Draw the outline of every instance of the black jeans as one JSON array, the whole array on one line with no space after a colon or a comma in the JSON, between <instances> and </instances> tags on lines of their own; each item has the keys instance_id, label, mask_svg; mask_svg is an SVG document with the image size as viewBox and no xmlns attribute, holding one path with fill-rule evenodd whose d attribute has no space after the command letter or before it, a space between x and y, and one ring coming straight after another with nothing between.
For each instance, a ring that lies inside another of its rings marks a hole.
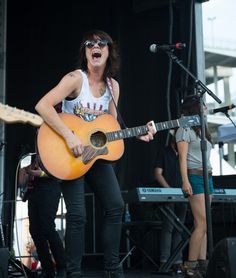
<instances>
[{"instance_id":1,"label":"black jeans","mask_svg":"<svg viewBox=\"0 0 236 278\"><path fill-rule=\"evenodd\" d=\"M45 273L50 274L54 273L54 269L51 252L55 260L57 269L65 268L65 253L62 241L59 236L55 228L55 220L59 202L61 194L61 189L60 185L57 181L47 178L41 178L39 179L35 179L34 186L32 190L29 195L28 203L29 225L30 233L36 246L38 257L41 263L42 268Z\"/></svg>"},{"instance_id":2,"label":"black jeans","mask_svg":"<svg viewBox=\"0 0 236 278\"><path fill-rule=\"evenodd\" d=\"M84 231L86 220L85 195L84 192L84 182L88 183L95 195L99 199L104 210L103 236L104 260L104 267L108 270L117 268L119 264L119 254L122 220L124 205L119 185L115 174L111 164L102 161L97 161L87 173L82 177L78 179L69 181L64 181L62 184L62 189L67 211L66 220L66 227L65 244L67 264L67 270L68 274L77 273L81 271L81 262L84 251Z\"/></svg>"}]
</instances>

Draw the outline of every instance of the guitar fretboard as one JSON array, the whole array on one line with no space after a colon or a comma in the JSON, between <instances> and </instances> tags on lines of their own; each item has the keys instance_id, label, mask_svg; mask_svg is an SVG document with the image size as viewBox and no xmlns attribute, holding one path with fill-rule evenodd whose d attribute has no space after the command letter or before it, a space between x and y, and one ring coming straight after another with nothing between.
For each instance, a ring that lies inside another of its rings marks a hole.
<instances>
[{"instance_id":1,"label":"guitar fretboard","mask_svg":"<svg viewBox=\"0 0 236 278\"><path fill-rule=\"evenodd\" d=\"M145 134L147 134L148 130L147 126L140 126L138 127L128 128L121 130L110 132L106 133L106 134L108 141L113 141L127 138L144 135Z\"/></svg>"},{"instance_id":2,"label":"guitar fretboard","mask_svg":"<svg viewBox=\"0 0 236 278\"><path fill-rule=\"evenodd\" d=\"M161 131L162 130L175 128L180 126L179 121L180 120L176 119L174 120L168 121L157 123L155 123L155 124L157 131Z\"/></svg>"},{"instance_id":3,"label":"guitar fretboard","mask_svg":"<svg viewBox=\"0 0 236 278\"><path fill-rule=\"evenodd\" d=\"M176 128L177 127L187 127L196 126L200 125L200 120L198 115L194 115L192 116L182 116L181 118L173 120L156 123L155 124L156 130L159 131ZM144 135L148 133L148 128L145 124L144 126L140 126L131 128L128 128L121 130L114 131L106 133L107 139L108 141L112 141L119 140L131 137L139 136Z\"/></svg>"},{"instance_id":4,"label":"guitar fretboard","mask_svg":"<svg viewBox=\"0 0 236 278\"><path fill-rule=\"evenodd\" d=\"M106 134L108 141L113 141L127 138L144 135L147 134L148 130L147 126L145 124L144 126L140 126L131 128L127 128L122 130L115 131L106 133ZM179 126L179 123L177 119L176 120L168 121L157 123L155 123L156 130L159 131L163 130L168 129L174 128Z\"/></svg>"}]
</instances>

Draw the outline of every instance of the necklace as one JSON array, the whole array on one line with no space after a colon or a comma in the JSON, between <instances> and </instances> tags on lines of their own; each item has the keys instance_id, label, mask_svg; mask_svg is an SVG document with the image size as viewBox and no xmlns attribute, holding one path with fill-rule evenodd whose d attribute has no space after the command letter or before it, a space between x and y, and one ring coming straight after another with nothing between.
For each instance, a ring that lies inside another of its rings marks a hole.
<instances>
[{"instance_id":1,"label":"necklace","mask_svg":"<svg viewBox=\"0 0 236 278\"><path fill-rule=\"evenodd\" d=\"M106 89L103 85L99 90L100 96L103 96L105 93Z\"/></svg>"}]
</instances>

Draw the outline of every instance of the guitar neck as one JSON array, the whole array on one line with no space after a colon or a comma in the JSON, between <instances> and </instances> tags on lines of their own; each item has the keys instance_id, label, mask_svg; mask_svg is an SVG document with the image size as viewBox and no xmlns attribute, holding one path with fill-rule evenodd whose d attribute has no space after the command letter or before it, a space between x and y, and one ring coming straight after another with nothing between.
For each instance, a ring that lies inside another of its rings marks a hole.
<instances>
[{"instance_id":1,"label":"guitar neck","mask_svg":"<svg viewBox=\"0 0 236 278\"><path fill-rule=\"evenodd\" d=\"M3 104L0 101L0 120L2 120L7 123L15 123L19 122L20 123L28 123L34 126L39 127L43 122L43 120L39 115L35 114L13 107Z\"/></svg>"},{"instance_id":2,"label":"guitar neck","mask_svg":"<svg viewBox=\"0 0 236 278\"><path fill-rule=\"evenodd\" d=\"M133 137L140 136L144 135L148 133L148 127L145 125L142 126L134 127L116 131L106 133L108 141L112 141L124 139ZM159 131L165 130L168 129L175 128L180 126L179 121L178 119L174 120L157 123L155 123L156 130Z\"/></svg>"}]
</instances>

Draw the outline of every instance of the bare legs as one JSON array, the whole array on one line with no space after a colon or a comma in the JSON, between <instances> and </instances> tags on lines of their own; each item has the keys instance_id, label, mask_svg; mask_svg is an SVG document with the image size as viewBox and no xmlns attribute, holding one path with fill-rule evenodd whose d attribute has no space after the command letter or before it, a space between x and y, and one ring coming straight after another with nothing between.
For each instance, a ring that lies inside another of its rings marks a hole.
<instances>
[{"instance_id":1,"label":"bare legs","mask_svg":"<svg viewBox=\"0 0 236 278\"><path fill-rule=\"evenodd\" d=\"M207 251L206 244L207 240L206 239L206 233L207 227L206 222L205 203L204 194L196 194L198 195L194 195L189 198L191 208L194 219L194 230L191 236L190 242L189 245L189 254L188 259L191 261L195 261L199 259L206 259L206 249Z\"/></svg>"}]
</instances>

